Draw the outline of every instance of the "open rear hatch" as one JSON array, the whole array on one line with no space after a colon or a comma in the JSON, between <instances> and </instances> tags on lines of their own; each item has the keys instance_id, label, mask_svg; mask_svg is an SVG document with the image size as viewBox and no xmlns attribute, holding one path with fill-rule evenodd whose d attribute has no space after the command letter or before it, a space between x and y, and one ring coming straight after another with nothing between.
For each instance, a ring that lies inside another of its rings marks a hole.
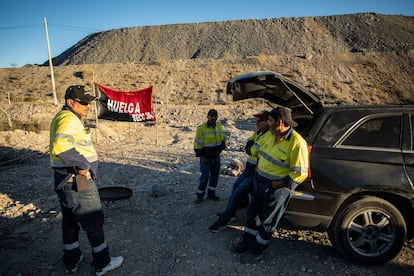
<instances>
[{"instance_id":1,"label":"open rear hatch","mask_svg":"<svg viewBox=\"0 0 414 276\"><path fill-rule=\"evenodd\" d=\"M227 89L226 93L232 95L234 101L255 98L263 98L275 104L288 107L292 109L292 114L313 115L317 109L323 106L323 105L318 96L312 93L311 91L278 73L267 71L259 71L238 76L229 81L227 85Z\"/></svg>"}]
</instances>

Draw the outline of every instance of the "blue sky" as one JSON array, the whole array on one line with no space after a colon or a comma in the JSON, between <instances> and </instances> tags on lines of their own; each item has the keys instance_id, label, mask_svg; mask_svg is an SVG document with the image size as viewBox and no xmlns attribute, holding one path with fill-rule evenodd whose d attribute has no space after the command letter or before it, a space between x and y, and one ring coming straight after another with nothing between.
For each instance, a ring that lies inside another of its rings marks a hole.
<instances>
[{"instance_id":1,"label":"blue sky","mask_svg":"<svg viewBox=\"0 0 414 276\"><path fill-rule=\"evenodd\" d=\"M48 56L44 22L46 16L52 57L57 56L91 33L126 27L173 24L223 21L245 19L256 19L290 17L321 16L347 14L365 12L373 12L393 15L398 14L410 16L414 16L414 0L268 0L242 0L228 1L224 0L192 1L167 0L163 1L151 0L138 1L132 0L0 0L0 68L20 66L27 64L41 64L47 60Z\"/></svg>"}]
</instances>

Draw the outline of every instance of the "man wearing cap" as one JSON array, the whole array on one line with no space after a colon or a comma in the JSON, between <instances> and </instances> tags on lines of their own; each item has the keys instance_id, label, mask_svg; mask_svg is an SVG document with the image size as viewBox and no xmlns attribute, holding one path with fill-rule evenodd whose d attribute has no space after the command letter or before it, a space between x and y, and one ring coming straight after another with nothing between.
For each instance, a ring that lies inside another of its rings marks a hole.
<instances>
[{"instance_id":1,"label":"man wearing cap","mask_svg":"<svg viewBox=\"0 0 414 276\"><path fill-rule=\"evenodd\" d=\"M224 212L218 214L218 219L209 228L210 231L217 232L223 228L233 218L234 218L238 210L243 207L246 207L249 201L249 195L253 188L253 177L257 163L257 155L252 155L251 150L252 147L258 148L261 142L265 139L266 136L270 134L269 128L267 123L269 112L263 109L260 113L253 115L256 119L256 130L251 137L248 138L245 148L245 150L248 156L244 171L238 177L233 185L232 192Z\"/></svg>"},{"instance_id":2,"label":"man wearing cap","mask_svg":"<svg viewBox=\"0 0 414 276\"><path fill-rule=\"evenodd\" d=\"M221 124L217 122L218 114L217 110L213 109L210 109L207 114L207 121L197 127L196 134L194 141L194 148L196 156L200 158L200 170L201 174L197 191L195 203L200 204L204 198L206 187L207 189L207 198L216 201L220 198L217 196L215 191L217 186L220 170L220 154L225 148L225 136L223 128Z\"/></svg>"},{"instance_id":3,"label":"man wearing cap","mask_svg":"<svg viewBox=\"0 0 414 276\"><path fill-rule=\"evenodd\" d=\"M300 134L293 129L298 124L292 119L291 110L286 107L277 107L270 112L268 121L269 125L269 129L272 133L260 144L257 152L258 158L258 163L254 179L254 183L255 187L252 193L252 197L247 212L247 217L243 237L241 241L232 247L232 251L238 253L245 253L240 256L241 263L252 263L257 262L263 259L263 253L267 246L278 223L285 211L289 201L296 187L306 179L308 170L308 153L307 144ZM260 223L255 222L257 216L259 219Z\"/></svg>"},{"instance_id":4,"label":"man wearing cap","mask_svg":"<svg viewBox=\"0 0 414 276\"><path fill-rule=\"evenodd\" d=\"M110 257L108 247L105 241L103 228L104 216L96 183L97 179L98 159L97 153L92 144L91 136L83 121L88 114L91 107L91 103L97 99L81 85L75 85L68 88L65 94L65 104L52 120L50 130L50 141L49 150L52 167L54 171L54 181L55 189L60 201L62 214L63 258L67 273L72 273L76 271L79 263L84 259L79 246L79 237L80 225L86 233L92 248L93 263L96 275L103 275L107 272L117 268L123 263L123 257Z\"/></svg>"}]
</instances>

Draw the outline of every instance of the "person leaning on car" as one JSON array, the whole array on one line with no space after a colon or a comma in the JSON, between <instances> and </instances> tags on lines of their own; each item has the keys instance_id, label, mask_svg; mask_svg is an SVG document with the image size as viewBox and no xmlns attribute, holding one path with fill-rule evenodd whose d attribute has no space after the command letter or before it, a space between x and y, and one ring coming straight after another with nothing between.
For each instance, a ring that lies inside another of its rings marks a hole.
<instances>
[{"instance_id":1,"label":"person leaning on car","mask_svg":"<svg viewBox=\"0 0 414 276\"><path fill-rule=\"evenodd\" d=\"M298 124L292 119L291 110L286 107L277 107L270 112L268 121L269 125L269 129L273 135L269 135L259 146L254 154L258 154L258 163L254 179L254 183L255 187L252 193L252 197L247 212L247 217L243 236L241 241L232 247L232 251L238 253L247 253L240 256L241 263L252 263L257 262L263 259L263 253L267 246L278 223L286 209L288 203L296 187L307 178L309 164L307 143L300 134L293 129ZM258 216L260 223L256 224L256 216Z\"/></svg>"},{"instance_id":2,"label":"person leaning on car","mask_svg":"<svg viewBox=\"0 0 414 276\"><path fill-rule=\"evenodd\" d=\"M65 95L65 104L52 120L50 128L50 143L49 150L52 167L54 171L54 181L55 189L60 201L62 216L63 254L63 261L66 267L66 273L75 273L79 263L84 259L80 248L79 237L80 225L87 234L92 250L93 263L96 275L103 275L107 272L117 268L123 263L123 256L110 257L108 247L105 241L103 228L104 216L96 183L97 179L98 155L92 143L91 136L83 121L88 114L91 107L91 102L98 100L81 85L75 85L67 88Z\"/></svg>"},{"instance_id":3,"label":"person leaning on car","mask_svg":"<svg viewBox=\"0 0 414 276\"><path fill-rule=\"evenodd\" d=\"M234 183L232 188L232 192L225 209L223 212L218 214L218 218L209 228L210 231L217 232L221 229L226 226L229 221L234 217L239 209L247 207L249 200L249 195L253 189L253 178L257 163L257 155L252 156L251 151L251 147L257 147L260 142L265 139L267 135L271 134L268 126L268 122L269 111L264 110L259 113L253 115L256 119L256 130L251 137L248 138L245 148L245 150L248 156L244 171L240 174Z\"/></svg>"}]
</instances>

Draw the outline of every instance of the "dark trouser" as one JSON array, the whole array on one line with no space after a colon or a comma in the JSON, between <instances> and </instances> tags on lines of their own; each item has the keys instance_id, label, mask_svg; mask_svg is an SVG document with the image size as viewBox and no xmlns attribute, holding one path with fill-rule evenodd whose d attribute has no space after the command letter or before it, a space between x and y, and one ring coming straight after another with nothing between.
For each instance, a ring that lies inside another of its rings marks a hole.
<instances>
[{"instance_id":1,"label":"dark trouser","mask_svg":"<svg viewBox=\"0 0 414 276\"><path fill-rule=\"evenodd\" d=\"M246 232L254 235L256 232L256 241L261 244L265 245L269 242L276 227L287 207L289 201L292 195L292 191L286 188L273 189L270 185L271 181L257 175L255 177L256 186L253 191L250 204L249 204L247 212L247 219L245 225L245 230ZM256 220L256 216L258 216L261 224L257 225Z\"/></svg>"},{"instance_id":2,"label":"dark trouser","mask_svg":"<svg viewBox=\"0 0 414 276\"><path fill-rule=\"evenodd\" d=\"M73 267L79 259L81 252L79 245L79 237L80 225L87 234L88 239L92 248L93 263L96 268L104 268L110 261L107 244L105 242L103 226L104 222L104 216L97 187L93 180L88 180L88 190L80 192L73 191L71 183L66 184L62 189L56 191L60 200L63 219L62 220L62 228L64 248L64 252L63 261L67 267Z\"/></svg>"},{"instance_id":3,"label":"dark trouser","mask_svg":"<svg viewBox=\"0 0 414 276\"><path fill-rule=\"evenodd\" d=\"M225 225L229 222L231 218L235 216L239 208L241 208L248 198L249 195L253 188L253 176L249 175L244 171L236 180L234 184L233 183L233 188L232 193L228 201L226 208L224 212L220 214L219 221L220 225Z\"/></svg>"},{"instance_id":4,"label":"dark trouser","mask_svg":"<svg viewBox=\"0 0 414 276\"><path fill-rule=\"evenodd\" d=\"M208 195L215 195L215 191L218 183L218 181L220 170L220 157L215 157L217 158L211 158L207 160L209 161L205 163L200 160L200 169L201 175L199 179L199 185L197 191L197 196L199 197L203 197L205 193L206 187L208 190Z\"/></svg>"}]
</instances>

